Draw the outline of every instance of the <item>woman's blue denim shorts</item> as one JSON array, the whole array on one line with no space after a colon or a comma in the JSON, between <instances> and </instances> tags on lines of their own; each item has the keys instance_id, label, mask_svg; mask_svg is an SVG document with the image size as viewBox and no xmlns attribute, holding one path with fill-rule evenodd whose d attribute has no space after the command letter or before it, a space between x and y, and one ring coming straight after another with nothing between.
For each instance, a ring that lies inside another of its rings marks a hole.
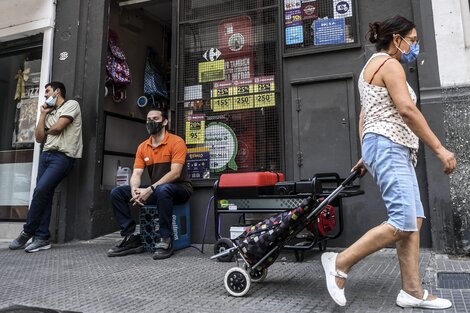
<instances>
[{"instance_id":1,"label":"woman's blue denim shorts","mask_svg":"<svg viewBox=\"0 0 470 313\"><path fill-rule=\"evenodd\" d=\"M366 133L363 138L362 149L362 159L368 171L373 177L379 187L387 209L388 217L387 223L393 226L400 231L417 231L417 217L425 218L418 185L415 170L412 164L411 153L409 148L396 143L385 137L374 133Z\"/></svg>"}]
</instances>

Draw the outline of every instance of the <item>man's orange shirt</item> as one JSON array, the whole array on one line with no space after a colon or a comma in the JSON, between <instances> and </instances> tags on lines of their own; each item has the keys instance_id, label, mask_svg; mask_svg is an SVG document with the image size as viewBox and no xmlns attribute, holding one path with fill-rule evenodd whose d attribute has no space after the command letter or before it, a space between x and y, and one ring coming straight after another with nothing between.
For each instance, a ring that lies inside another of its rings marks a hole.
<instances>
[{"instance_id":1,"label":"man's orange shirt","mask_svg":"<svg viewBox=\"0 0 470 313\"><path fill-rule=\"evenodd\" d=\"M188 177L187 168L185 165L187 149L185 142L181 137L167 132L161 144L156 148L152 146L152 141L151 137L140 144L137 150L134 164L134 168L143 169L147 168L152 183L156 182L171 170L171 163L178 163L184 165L180 176L174 183L186 183L192 191L191 183Z\"/></svg>"}]
</instances>

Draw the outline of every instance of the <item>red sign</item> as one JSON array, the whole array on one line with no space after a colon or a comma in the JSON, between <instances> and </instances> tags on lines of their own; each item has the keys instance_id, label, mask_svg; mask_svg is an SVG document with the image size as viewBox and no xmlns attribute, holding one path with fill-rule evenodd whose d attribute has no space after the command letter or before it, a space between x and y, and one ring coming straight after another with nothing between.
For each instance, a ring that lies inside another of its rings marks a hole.
<instances>
[{"instance_id":1,"label":"red sign","mask_svg":"<svg viewBox=\"0 0 470 313\"><path fill-rule=\"evenodd\" d=\"M253 56L253 45L252 22L250 16L238 16L240 17L231 18L223 20L219 25L219 34L218 38L219 44L219 49L221 53L220 59L224 59L225 63L225 77L227 81L230 81L249 78L253 76L254 71Z\"/></svg>"},{"instance_id":2,"label":"red sign","mask_svg":"<svg viewBox=\"0 0 470 313\"><path fill-rule=\"evenodd\" d=\"M302 2L301 7L301 12L302 20L311 19L318 19L317 4L316 0L311 2Z\"/></svg>"}]
</instances>

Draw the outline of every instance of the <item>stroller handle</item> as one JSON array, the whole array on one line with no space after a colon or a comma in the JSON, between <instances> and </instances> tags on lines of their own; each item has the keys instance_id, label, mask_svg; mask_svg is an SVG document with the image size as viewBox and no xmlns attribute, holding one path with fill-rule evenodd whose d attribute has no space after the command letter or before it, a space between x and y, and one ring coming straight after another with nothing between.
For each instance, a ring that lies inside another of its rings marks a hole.
<instances>
[{"instance_id":1,"label":"stroller handle","mask_svg":"<svg viewBox=\"0 0 470 313\"><path fill-rule=\"evenodd\" d=\"M360 175L361 171L360 167L353 172L342 182L341 186L345 187L345 186L349 184L353 181Z\"/></svg>"}]
</instances>

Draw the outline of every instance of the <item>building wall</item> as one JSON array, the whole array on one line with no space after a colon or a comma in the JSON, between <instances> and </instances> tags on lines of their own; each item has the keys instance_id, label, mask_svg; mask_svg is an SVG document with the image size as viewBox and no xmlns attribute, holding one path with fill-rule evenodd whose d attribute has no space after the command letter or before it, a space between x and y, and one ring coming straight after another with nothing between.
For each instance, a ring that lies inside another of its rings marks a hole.
<instances>
[{"instance_id":1,"label":"building wall","mask_svg":"<svg viewBox=\"0 0 470 313\"><path fill-rule=\"evenodd\" d=\"M447 246L449 251L461 254L470 254L470 204L468 200L470 169L470 145L468 139L470 135L470 30L470 12L468 0L454 0L448 1L432 0L433 11L441 87L440 91L441 103L443 110L443 114L446 146L455 153L458 164L458 169L450 178L451 209L452 217L450 229L453 233L453 242Z\"/></svg>"},{"instance_id":2,"label":"building wall","mask_svg":"<svg viewBox=\"0 0 470 313\"><path fill-rule=\"evenodd\" d=\"M49 27L53 27L54 23L55 9L55 1L51 0L19 0L15 1L2 1L0 4L0 9L2 13L2 17L0 20L0 40L5 41L25 37L39 33L44 29Z\"/></svg>"},{"instance_id":3,"label":"building wall","mask_svg":"<svg viewBox=\"0 0 470 313\"><path fill-rule=\"evenodd\" d=\"M440 80L443 87L450 87L470 84L470 43L468 38L470 35L470 26L469 22L465 22L466 19L470 21L470 11L467 0L432 0L434 20L435 34L439 65Z\"/></svg>"}]
</instances>

